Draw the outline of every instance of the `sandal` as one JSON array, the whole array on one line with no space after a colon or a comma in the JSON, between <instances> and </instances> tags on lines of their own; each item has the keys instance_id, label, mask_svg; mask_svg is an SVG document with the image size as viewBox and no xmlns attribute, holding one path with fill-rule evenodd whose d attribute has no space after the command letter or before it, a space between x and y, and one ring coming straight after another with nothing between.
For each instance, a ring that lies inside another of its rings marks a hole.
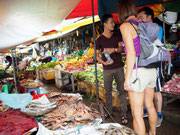
<instances>
[{"instance_id":1,"label":"sandal","mask_svg":"<svg viewBox=\"0 0 180 135\"><path fill-rule=\"evenodd\" d=\"M121 118L121 124L123 125L127 125L128 123L127 115L122 115Z\"/></svg>"}]
</instances>

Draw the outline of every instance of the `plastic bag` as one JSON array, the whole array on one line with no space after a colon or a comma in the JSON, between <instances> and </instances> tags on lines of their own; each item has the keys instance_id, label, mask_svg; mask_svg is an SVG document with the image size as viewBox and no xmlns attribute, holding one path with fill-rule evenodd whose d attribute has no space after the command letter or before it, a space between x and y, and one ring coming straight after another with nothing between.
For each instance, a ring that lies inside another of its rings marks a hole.
<instances>
[{"instance_id":1,"label":"plastic bag","mask_svg":"<svg viewBox=\"0 0 180 135\"><path fill-rule=\"evenodd\" d=\"M21 108L21 110L25 108L24 107L28 105L29 103L30 105L30 103L33 98L29 93L23 94L12 94L0 93L0 100L4 103L2 104L7 105L12 108L16 109Z\"/></svg>"},{"instance_id":2,"label":"plastic bag","mask_svg":"<svg viewBox=\"0 0 180 135\"><path fill-rule=\"evenodd\" d=\"M53 132L52 132L45 127L40 123L38 123L38 127L39 125L37 135L53 135Z\"/></svg>"},{"instance_id":3,"label":"plastic bag","mask_svg":"<svg viewBox=\"0 0 180 135\"><path fill-rule=\"evenodd\" d=\"M21 70L23 70L26 66L26 62L22 61L21 60L18 66L18 69Z\"/></svg>"}]
</instances>

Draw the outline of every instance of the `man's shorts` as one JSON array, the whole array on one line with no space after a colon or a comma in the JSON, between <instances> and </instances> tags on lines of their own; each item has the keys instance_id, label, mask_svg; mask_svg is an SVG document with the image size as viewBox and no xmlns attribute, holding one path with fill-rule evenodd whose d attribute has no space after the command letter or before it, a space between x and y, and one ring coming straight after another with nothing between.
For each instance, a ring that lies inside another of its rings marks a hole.
<instances>
[{"instance_id":1,"label":"man's shorts","mask_svg":"<svg viewBox=\"0 0 180 135\"><path fill-rule=\"evenodd\" d=\"M155 88L156 86L156 81L157 77L156 68L138 68L137 71L137 78L136 75L136 69L133 69L133 72L131 78L131 89L135 92L142 92L147 88ZM136 81L135 81L138 77L139 79Z\"/></svg>"}]
</instances>

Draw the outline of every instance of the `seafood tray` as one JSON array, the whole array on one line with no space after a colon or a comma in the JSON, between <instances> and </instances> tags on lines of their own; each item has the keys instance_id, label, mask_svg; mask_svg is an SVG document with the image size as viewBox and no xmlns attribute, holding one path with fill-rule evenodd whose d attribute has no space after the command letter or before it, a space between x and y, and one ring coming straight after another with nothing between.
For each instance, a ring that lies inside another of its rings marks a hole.
<instances>
[{"instance_id":1,"label":"seafood tray","mask_svg":"<svg viewBox=\"0 0 180 135\"><path fill-rule=\"evenodd\" d=\"M118 123L106 123L104 124L94 125L78 127L64 130L61 130L61 132L55 131L56 134L58 134L62 133L64 135L76 135L74 134L83 135L138 135L134 132L135 131L127 127L123 126L122 126Z\"/></svg>"},{"instance_id":2,"label":"seafood tray","mask_svg":"<svg viewBox=\"0 0 180 135\"><path fill-rule=\"evenodd\" d=\"M102 124L97 127L96 130L102 133L101 135L137 135L134 130L131 129L125 126L123 126L117 123L104 123L106 124Z\"/></svg>"},{"instance_id":3,"label":"seafood tray","mask_svg":"<svg viewBox=\"0 0 180 135\"><path fill-rule=\"evenodd\" d=\"M50 99L50 102L45 104L44 104L37 102L32 102L22 110L22 112L28 115L33 116L40 116L48 113L52 111L57 107L57 102L55 101L51 101Z\"/></svg>"},{"instance_id":4,"label":"seafood tray","mask_svg":"<svg viewBox=\"0 0 180 135\"><path fill-rule=\"evenodd\" d=\"M43 84L40 82L24 82L26 83L22 83L22 86L25 88L29 89L34 88L38 88L42 86Z\"/></svg>"},{"instance_id":5,"label":"seafood tray","mask_svg":"<svg viewBox=\"0 0 180 135\"><path fill-rule=\"evenodd\" d=\"M79 126L92 125L93 123L97 123L97 121L101 121L99 123L102 121L99 113L95 110L93 110L88 107L81 102L79 101L78 103L68 104L67 104L63 106L59 109L57 109L53 111L52 112L45 115L40 118L39 119L42 124L47 128L50 130L66 129L75 127Z\"/></svg>"},{"instance_id":6,"label":"seafood tray","mask_svg":"<svg viewBox=\"0 0 180 135\"><path fill-rule=\"evenodd\" d=\"M64 105L74 103L79 101L82 100L82 96L78 93L76 94L70 93L65 93L53 92L51 93L50 93L48 98L51 100L57 101L59 103L57 105L59 108Z\"/></svg>"}]
</instances>

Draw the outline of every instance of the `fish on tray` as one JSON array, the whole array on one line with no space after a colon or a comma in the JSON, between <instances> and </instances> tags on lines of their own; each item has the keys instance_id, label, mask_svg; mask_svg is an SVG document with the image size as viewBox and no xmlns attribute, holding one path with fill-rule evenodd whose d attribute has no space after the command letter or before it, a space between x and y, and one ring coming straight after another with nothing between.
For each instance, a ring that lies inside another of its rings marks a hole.
<instances>
[{"instance_id":1,"label":"fish on tray","mask_svg":"<svg viewBox=\"0 0 180 135\"><path fill-rule=\"evenodd\" d=\"M66 104L73 102L78 100L78 98L74 96L65 95L58 92L51 92L49 98L50 100L54 100L58 101L58 106L57 104L58 107L63 105Z\"/></svg>"},{"instance_id":2,"label":"fish on tray","mask_svg":"<svg viewBox=\"0 0 180 135\"><path fill-rule=\"evenodd\" d=\"M62 106L60 110L58 109L55 110L50 113L45 115L41 118L39 119L43 125L49 129L54 130L61 127L66 127L66 126L70 127L74 127L82 125L88 125L88 123L93 122L94 122L96 118L100 118L100 114L98 112L91 109L85 105L81 102L80 101L77 103L68 104L63 106Z\"/></svg>"}]
</instances>

